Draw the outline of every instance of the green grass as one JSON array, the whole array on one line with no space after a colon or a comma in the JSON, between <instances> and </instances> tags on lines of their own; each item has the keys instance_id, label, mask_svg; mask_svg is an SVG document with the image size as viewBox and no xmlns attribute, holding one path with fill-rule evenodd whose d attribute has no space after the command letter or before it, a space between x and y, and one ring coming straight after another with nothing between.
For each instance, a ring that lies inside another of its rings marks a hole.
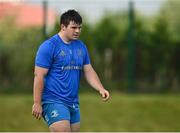
<instances>
[{"instance_id":1,"label":"green grass","mask_svg":"<svg viewBox=\"0 0 180 133\"><path fill-rule=\"evenodd\" d=\"M138 94L130 95L124 95L116 93L112 93L110 101L106 103L102 102L99 96L100 95L88 93L84 93L80 95L81 117L81 131L165 131L180 131L180 125L179 127L180 119L180 96L178 95L136 95ZM1 105L0 114L0 131L48 131L48 128L43 120L37 120L32 117L31 113L32 99L32 95L0 95L0 101Z\"/></svg>"}]
</instances>

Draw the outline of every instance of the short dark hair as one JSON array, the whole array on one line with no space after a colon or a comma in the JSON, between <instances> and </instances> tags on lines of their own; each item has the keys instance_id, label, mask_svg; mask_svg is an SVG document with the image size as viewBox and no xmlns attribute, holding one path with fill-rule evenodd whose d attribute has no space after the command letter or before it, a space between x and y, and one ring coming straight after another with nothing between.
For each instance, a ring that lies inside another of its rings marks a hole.
<instances>
[{"instance_id":1,"label":"short dark hair","mask_svg":"<svg viewBox=\"0 0 180 133\"><path fill-rule=\"evenodd\" d=\"M67 11L62 14L60 18L60 24L62 24L66 26L67 27L71 20L72 21L73 21L77 24L82 24L82 18L79 13L75 10L73 9L71 9Z\"/></svg>"}]
</instances>

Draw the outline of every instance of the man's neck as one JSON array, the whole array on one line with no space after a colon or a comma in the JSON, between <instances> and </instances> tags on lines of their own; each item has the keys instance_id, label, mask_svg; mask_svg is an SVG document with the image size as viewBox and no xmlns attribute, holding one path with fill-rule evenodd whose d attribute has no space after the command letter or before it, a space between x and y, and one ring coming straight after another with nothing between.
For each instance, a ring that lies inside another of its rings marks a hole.
<instances>
[{"instance_id":1,"label":"man's neck","mask_svg":"<svg viewBox=\"0 0 180 133\"><path fill-rule=\"evenodd\" d=\"M60 31L58 34L63 41L64 42L67 44L70 44L71 42L71 40L70 40Z\"/></svg>"}]
</instances>

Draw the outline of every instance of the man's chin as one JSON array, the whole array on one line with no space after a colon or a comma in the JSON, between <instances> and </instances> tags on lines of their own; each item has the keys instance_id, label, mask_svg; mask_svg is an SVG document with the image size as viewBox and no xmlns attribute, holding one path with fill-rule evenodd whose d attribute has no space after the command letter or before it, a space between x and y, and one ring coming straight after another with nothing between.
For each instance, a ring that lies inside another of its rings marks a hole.
<instances>
[{"instance_id":1,"label":"man's chin","mask_svg":"<svg viewBox=\"0 0 180 133\"><path fill-rule=\"evenodd\" d=\"M80 37L79 36L77 37L73 37L72 40L76 40Z\"/></svg>"}]
</instances>

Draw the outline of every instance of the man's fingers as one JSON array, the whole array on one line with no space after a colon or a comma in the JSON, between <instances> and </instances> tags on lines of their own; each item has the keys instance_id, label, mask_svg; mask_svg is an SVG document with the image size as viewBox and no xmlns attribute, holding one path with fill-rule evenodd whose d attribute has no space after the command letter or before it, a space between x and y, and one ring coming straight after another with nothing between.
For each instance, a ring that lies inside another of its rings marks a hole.
<instances>
[{"instance_id":1,"label":"man's fingers","mask_svg":"<svg viewBox=\"0 0 180 133\"><path fill-rule=\"evenodd\" d=\"M33 111L32 114L36 119L40 119L42 115L42 113L35 111Z\"/></svg>"},{"instance_id":2,"label":"man's fingers","mask_svg":"<svg viewBox=\"0 0 180 133\"><path fill-rule=\"evenodd\" d=\"M108 97L106 97L102 99L104 100L102 101L107 101L108 99Z\"/></svg>"},{"instance_id":3,"label":"man's fingers","mask_svg":"<svg viewBox=\"0 0 180 133\"><path fill-rule=\"evenodd\" d=\"M36 113L35 116L36 119L40 119L41 117L41 113Z\"/></svg>"},{"instance_id":4,"label":"man's fingers","mask_svg":"<svg viewBox=\"0 0 180 133\"><path fill-rule=\"evenodd\" d=\"M34 111L33 114L33 115L36 119L38 115L36 111Z\"/></svg>"},{"instance_id":5,"label":"man's fingers","mask_svg":"<svg viewBox=\"0 0 180 133\"><path fill-rule=\"evenodd\" d=\"M38 115L37 119L39 119L40 121L41 117L41 113L38 113Z\"/></svg>"},{"instance_id":6,"label":"man's fingers","mask_svg":"<svg viewBox=\"0 0 180 133\"><path fill-rule=\"evenodd\" d=\"M105 98L105 94L103 93L101 93L102 97Z\"/></svg>"},{"instance_id":7,"label":"man's fingers","mask_svg":"<svg viewBox=\"0 0 180 133\"><path fill-rule=\"evenodd\" d=\"M34 104L32 107L32 114L36 119L40 119L42 116L42 108L40 104Z\"/></svg>"},{"instance_id":8,"label":"man's fingers","mask_svg":"<svg viewBox=\"0 0 180 133\"><path fill-rule=\"evenodd\" d=\"M103 101L107 101L109 98L109 93L107 92L104 93Z\"/></svg>"},{"instance_id":9,"label":"man's fingers","mask_svg":"<svg viewBox=\"0 0 180 133\"><path fill-rule=\"evenodd\" d=\"M100 91L101 97L102 95L102 100L105 101L107 101L109 99L109 95L110 96L108 91L106 90L102 90L104 91Z\"/></svg>"}]
</instances>

